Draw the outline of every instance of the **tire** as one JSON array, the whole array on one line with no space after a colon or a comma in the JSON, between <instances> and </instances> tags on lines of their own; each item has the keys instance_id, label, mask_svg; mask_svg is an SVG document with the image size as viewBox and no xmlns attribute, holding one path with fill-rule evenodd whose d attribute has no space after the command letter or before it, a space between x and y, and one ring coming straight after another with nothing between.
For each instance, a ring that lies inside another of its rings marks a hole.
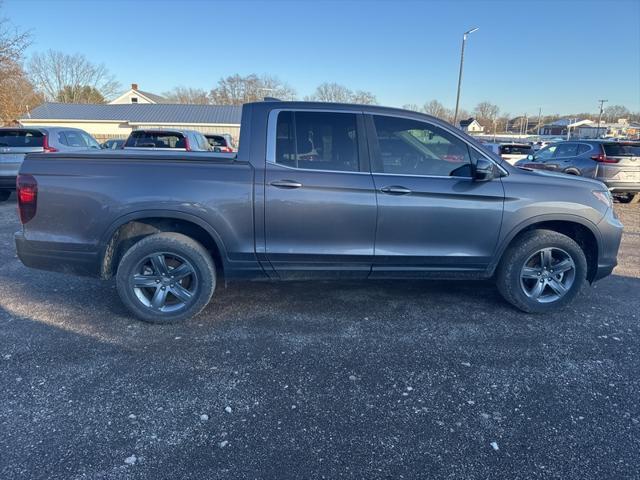
<instances>
[{"instance_id":1,"label":"tire","mask_svg":"<svg viewBox=\"0 0 640 480\"><path fill-rule=\"evenodd\" d=\"M216 286L216 268L211 256L203 246L191 238L179 233L164 232L151 235L139 241L126 251L119 263L116 275L117 290L124 305L139 319L149 323L164 324L180 322L197 315L210 301Z\"/></svg>"},{"instance_id":2,"label":"tire","mask_svg":"<svg viewBox=\"0 0 640 480\"><path fill-rule=\"evenodd\" d=\"M522 234L505 252L497 269L496 284L499 291L506 301L522 311L529 313L542 313L562 308L571 302L584 286L587 272L587 262L584 252L574 240L562 234L548 230L534 230Z\"/></svg>"},{"instance_id":3,"label":"tire","mask_svg":"<svg viewBox=\"0 0 640 480\"><path fill-rule=\"evenodd\" d=\"M626 194L614 197L621 203L630 203L634 198L636 194L632 193L628 193Z\"/></svg>"},{"instance_id":4,"label":"tire","mask_svg":"<svg viewBox=\"0 0 640 480\"><path fill-rule=\"evenodd\" d=\"M0 190L0 202L8 200L11 195L12 191L10 190Z\"/></svg>"}]
</instances>

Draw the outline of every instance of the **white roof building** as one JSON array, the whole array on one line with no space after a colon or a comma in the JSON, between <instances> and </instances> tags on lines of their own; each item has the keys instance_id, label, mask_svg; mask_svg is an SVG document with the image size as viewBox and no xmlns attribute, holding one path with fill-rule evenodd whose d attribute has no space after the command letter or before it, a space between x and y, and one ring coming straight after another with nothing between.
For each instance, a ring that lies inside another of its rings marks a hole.
<instances>
[{"instance_id":1,"label":"white roof building","mask_svg":"<svg viewBox=\"0 0 640 480\"><path fill-rule=\"evenodd\" d=\"M166 98L152 93L140 90L137 83L132 83L130 89L109 103L110 104L153 104L170 103Z\"/></svg>"}]
</instances>

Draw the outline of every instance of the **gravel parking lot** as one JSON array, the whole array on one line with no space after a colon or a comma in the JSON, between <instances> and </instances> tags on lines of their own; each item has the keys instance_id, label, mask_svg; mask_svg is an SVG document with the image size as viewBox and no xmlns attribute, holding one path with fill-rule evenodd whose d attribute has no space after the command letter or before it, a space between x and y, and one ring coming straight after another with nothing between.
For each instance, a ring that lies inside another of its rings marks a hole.
<instances>
[{"instance_id":1,"label":"gravel parking lot","mask_svg":"<svg viewBox=\"0 0 640 480\"><path fill-rule=\"evenodd\" d=\"M0 479L316 478L547 478L570 479L640 478L640 205L616 205L626 229L616 274L585 290L572 307L558 314L538 316L522 314L505 303L490 282L240 283L219 289L212 304L196 319L179 326L152 326L131 319L121 305L112 283L26 269L16 258L12 232L18 229L15 199L0 205Z\"/></svg>"}]
</instances>

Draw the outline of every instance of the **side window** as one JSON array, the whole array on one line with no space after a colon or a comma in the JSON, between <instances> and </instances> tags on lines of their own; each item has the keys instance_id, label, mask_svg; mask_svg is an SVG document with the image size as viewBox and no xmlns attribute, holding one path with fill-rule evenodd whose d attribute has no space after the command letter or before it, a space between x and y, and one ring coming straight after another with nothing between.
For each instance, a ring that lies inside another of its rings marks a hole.
<instances>
[{"instance_id":1,"label":"side window","mask_svg":"<svg viewBox=\"0 0 640 480\"><path fill-rule=\"evenodd\" d=\"M563 157L572 157L577 155L577 149L578 145L575 143L563 143L558 146L555 156L556 158Z\"/></svg>"},{"instance_id":2,"label":"side window","mask_svg":"<svg viewBox=\"0 0 640 480\"><path fill-rule=\"evenodd\" d=\"M83 132L80 132L80 134L84 140L87 145L91 148L95 149L99 149L101 147L100 146L95 139L88 134Z\"/></svg>"},{"instance_id":3,"label":"side window","mask_svg":"<svg viewBox=\"0 0 640 480\"><path fill-rule=\"evenodd\" d=\"M538 151L535 155L535 160L538 161L542 161L549 160L554 157L554 155L557 149L557 145L553 145L544 148Z\"/></svg>"},{"instance_id":4,"label":"side window","mask_svg":"<svg viewBox=\"0 0 640 480\"><path fill-rule=\"evenodd\" d=\"M578 146L578 150L577 154L580 155L588 152L592 149L590 145L586 144L579 144Z\"/></svg>"},{"instance_id":5,"label":"side window","mask_svg":"<svg viewBox=\"0 0 640 480\"><path fill-rule=\"evenodd\" d=\"M67 146L69 145L65 134L62 130L61 132L58 133L58 142L63 145Z\"/></svg>"},{"instance_id":6,"label":"side window","mask_svg":"<svg viewBox=\"0 0 640 480\"><path fill-rule=\"evenodd\" d=\"M87 145L84 139L78 131L68 130L64 132L68 143L66 145L73 147L86 147Z\"/></svg>"},{"instance_id":7,"label":"side window","mask_svg":"<svg viewBox=\"0 0 640 480\"><path fill-rule=\"evenodd\" d=\"M375 171L381 173L434 176L471 176L469 148L465 142L437 126L414 120L387 116L373 116L377 135L378 147Z\"/></svg>"},{"instance_id":8,"label":"side window","mask_svg":"<svg viewBox=\"0 0 640 480\"><path fill-rule=\"evenodd\" d=\"M347 113L312 112L287 112L279 113L277 122L275 163L295 168L342 171L359 171L357 128L356 115Z\"/></svg>"}]
</instances>

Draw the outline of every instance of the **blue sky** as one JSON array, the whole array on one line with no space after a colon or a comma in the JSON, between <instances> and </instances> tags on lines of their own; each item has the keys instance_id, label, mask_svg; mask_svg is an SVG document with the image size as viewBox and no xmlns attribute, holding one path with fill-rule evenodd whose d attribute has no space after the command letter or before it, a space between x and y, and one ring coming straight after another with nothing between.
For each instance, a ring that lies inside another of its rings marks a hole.
<instances>
[{"instance_id":1,"label":"blue sky","mask_svg":"<svg viewBox=\"0 0 640 480\"><path fill-rule=\"evenodd\" d=\"M381 104L398 106L436 99L451 108L454 104L462 33L473 25L481 29L470 36L467 46L461 106L470 110L483 99L498 104L505 112L536 114L541 106L544 113L597 112L597 99L605 98L612 104L621 104L640 112L640 0L497 1L334 1L260 2L158 1L4 0L4 13L18 26L32 31L33 43L26 54L52 48L70 53L80 52L96 62L104 63L124 86L136 81L142 89L159 94L178 84L210 89L220 77L232 74L265 73L277 76L295 88L299 97L309 94L322 81L335 81L351 88L373 91Z\"/></svg>"}]
</instances>

